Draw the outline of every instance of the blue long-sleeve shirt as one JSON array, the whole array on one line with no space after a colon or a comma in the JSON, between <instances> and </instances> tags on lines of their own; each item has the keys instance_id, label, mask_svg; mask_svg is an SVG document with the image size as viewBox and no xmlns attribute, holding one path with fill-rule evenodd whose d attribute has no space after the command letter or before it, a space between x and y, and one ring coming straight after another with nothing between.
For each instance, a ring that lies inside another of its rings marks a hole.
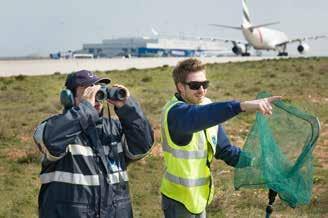
<instances>
[{"instance_id":1,"label":"blue long-sleeve shirt","mask_svg":"<svg viewBox=\"0 0 328 218\"><path fill-rule=\"evenodd\" d=\"M241 151L239 147L232 145L226 134L222 125L220 124L237 115L242 111L240 107L240 102L236 101L227 101L225 102L217 102L204 105L195 105L182 102L175 105L171 108L168 114L168 127L171 138L175 144L182 146L187 145L190 141L194 132L200 131L216 125L219 125L217 136L218 136L216 148L215 158L224 160L228 165L235 166L238 162ZM184 101L179 95L175 95L179 100Z\"/></svg>"}]
</instances>

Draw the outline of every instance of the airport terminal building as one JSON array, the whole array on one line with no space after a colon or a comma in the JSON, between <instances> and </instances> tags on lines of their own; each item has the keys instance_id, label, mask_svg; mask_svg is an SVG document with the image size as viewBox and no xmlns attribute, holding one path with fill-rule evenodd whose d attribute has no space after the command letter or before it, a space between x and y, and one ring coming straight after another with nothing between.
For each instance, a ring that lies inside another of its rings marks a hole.
<instances>
[{"instance_id":1,"label":"airport terminal building","mask_svg":"<svg viewBox=\"0 0 328 218\"><path fill-rule=\"evenodd\" d=\"M94 57L132 57L130 56L139 57L190 57L194 56L198 57L215 56L226 55L232 52L225 47L223 42L205 40L187 39L159 38L137 37L132 37L130 38L120 38L103 40L102 43L96 44L83 44L83 48L75 52L82 53L93 54Z\"/></svg>"}]
</instances>

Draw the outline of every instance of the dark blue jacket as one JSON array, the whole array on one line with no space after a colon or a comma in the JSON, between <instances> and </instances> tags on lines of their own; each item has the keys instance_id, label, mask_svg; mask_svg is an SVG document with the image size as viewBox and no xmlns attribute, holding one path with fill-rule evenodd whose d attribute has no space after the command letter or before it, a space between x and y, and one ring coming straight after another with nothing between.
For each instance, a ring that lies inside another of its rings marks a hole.
<instances>
[{"instance_id":1,"label":"dark blue jacket","mask_svg":"<svg viewBox=\"0 0 328 218\"><path fill-rule=\"evenodd\" d=\"M231 144L221 124L222 123L242 112L240 106L240 102L236 101L228 101L226 102L216 102L205 105L198 105L183 103L179 103L173 106L168 113L168 126L171 138L178 145L187 145L191 140L193 133L217 125L219 125L215 157L224 161L229 165L234 166L237 164L242 149ZM177 100L184 101L182 97L176 94Z\"/></svg>"},{"instance_id":2,"label":"dark blue jacket","mask_svg":"<svg viewBox=\"0 0 328 218\"><path fill-rule=\"evenodd\" d=\"M42 163L42 168L40 176L42 186L39 195L39 216L44 218L67 217L71 218L90 217L119 217L127 218L132 217L132 208L129 193L127 170L128 163L145 156L153 144L153 132L139 105L130 97L124 106L115 110L119 120L99 117L98 113L91 104L86 101L82 102L79 106L71 109L61 114L51 117L39 125L35 133L34 138L44 156Z\"/></svg>"}]
</instances>

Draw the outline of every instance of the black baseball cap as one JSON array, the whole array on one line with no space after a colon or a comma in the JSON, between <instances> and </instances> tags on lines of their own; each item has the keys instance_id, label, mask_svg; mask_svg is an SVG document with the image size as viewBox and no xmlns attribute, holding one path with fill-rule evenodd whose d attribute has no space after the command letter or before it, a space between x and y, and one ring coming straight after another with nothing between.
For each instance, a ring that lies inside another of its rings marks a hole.
<instances>
[{"instance_id":1,"label":"black baseball cap","mask_svg":"<svg viewBox=\"0 0 328 218\"><path fill-rule=\"evenodd\" d=\"M99 83L103 83L107 84L111 82L112 81L108 78L101 78L97 76L92 72L87 70L82 70L71 73L67 76L66 80L65 85L68 89L72 90L78 86L90 86Z\"/></svg>"}]
</instances>

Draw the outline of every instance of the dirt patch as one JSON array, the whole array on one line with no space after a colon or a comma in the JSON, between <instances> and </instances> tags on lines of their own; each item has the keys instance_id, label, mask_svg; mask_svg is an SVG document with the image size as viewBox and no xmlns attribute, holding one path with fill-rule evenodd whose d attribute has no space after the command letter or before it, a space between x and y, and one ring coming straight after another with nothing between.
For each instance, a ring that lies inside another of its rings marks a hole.
<instances>
[{"instance_id":1,"label":"dirt patch","mask_svg":"<svg viewBox=\"0 0 328 218\"><path fill-rule=\"evenodd\" d=\"M5 156L10 160L16 161L17 160L23 158L27 156L27 152L23 150L14 148L9 148L11 149L5 149L4 152Z\"/></svg>"},{"instance_id":2,"label":"dirt patch","mask_svg":"<svg viewBox=\"0 0 328 218\"><path fill-rule=\"evenodd\" d=\"M0 176L2 176L6 175L7 171L5 167L1 166L0 167Z\"/></svg>"},{"instance_id":3,"label":"dirt patch","mask_svg":"<svg viewBox=\"0 0 328 218\"><path fill-rule=\"evenodd\" d=\"M327 190L327 188L325 184L324 183L322 184L314 185L313 190L313 195L311 200L311 204L313 204L317 206L320 204L323 205L327 205L328 201L327 194L326 196Z\"/></svg>"},{"instance_id":4,"label":"dirt patch","mask_svg":"<svg viewBox=\"0 0 328 218\"><path fill-rule=\"evenodd\" d=\"M163 155L162 145L159 143L158 143L155 145L154 146L151 152L151 155L157 157L162 157Z\"/></svg>"},{"instance_id":5,"label":"dirt patch","mask_svg":"<svg viewBox=\"0 0 328 218\"><path fill-rule=\"evenodd\" d=\"M314 150L314 157L318 159L319 163L322 167L327 169L328 167L328 124L324 124L320 126L322 126L320 135L318 143Z\"/></svg>"},{"instance_id":6,"label":"dirt patch","mask_svg":"<svg viewBox=\"0 0 328 218\"><path fill-rule=\"evenodd\" d=\"M23 143L27 143L32 141L32 140L31 136L26 135L22 135L21 137L20 135L20 141Z\"/></svg>"},{"instance_id":7,"label":"dirt patch","mask_svg":"<svg viewBox=\"0 0 328 218\"><path fill-rule=\"evenodd\" d=\"M328 102L328 98L326 97L318 96L308 95L309 100L314 103Z\"/></svg>"},{"instance_id":8,"label":"dirt patch","mask_svg":"<svg viewBox=\"0 0 328 218\"><path fill-rule=\"evenodd\" d=\"M39 162L40 156L39 152L36 150L25 150L14 148L7 149L9 148L3 150L3 152L4 156L9 160L18 162L19 163L24 163Z\"/></svg>"},{"instance_id":9,"label":"dirt patch","mask_svg":"<svg viewBox=\"0 0 328 218\"><path fill-rule=\"evenodd\" d=\"M161 134L160 127L159 125L156 125L153 130L154 132L154 136L155 142L160 142L161 138Z\"/></svg>"},{"instance_id":10,"label":"dirt patch","mask_svg":"<svg viewBox=\"0 0 328 218\"><path fill-rule=\"evenodd\" d=\"M154 132L154 136L155 144L153 148L152 147L151 155L157 157L162 157L163 155L162 147L161 142L161 131L159 123L153 122L152 126L153 125L154 126L153 130Z\"/></svg>"}]
</instances>

